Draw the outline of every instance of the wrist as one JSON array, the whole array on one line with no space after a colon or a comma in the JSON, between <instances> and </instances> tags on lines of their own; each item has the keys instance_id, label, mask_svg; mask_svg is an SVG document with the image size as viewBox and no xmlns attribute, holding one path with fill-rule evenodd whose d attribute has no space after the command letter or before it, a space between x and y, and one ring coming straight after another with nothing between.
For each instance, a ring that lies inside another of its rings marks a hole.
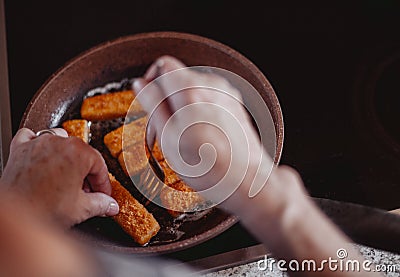
<instances>
[{"instance_id":1,"label":"wrist","mask_svg":"<svg viewBox=\"0 0 400 277\"><path fill-rule=\"evenodd\" d=\"M262 217L264 221L267 220L276 221L282 218L283 214L290 209L297 209L303 206L310 201L304 188L301 180L298 174L292 169L286 166L282 166L278 167L274 166L268 179L263 170L258 170L259 166L259 161L250 164L246 175L238 189L222 204L222 207L235 214L244 218ZM253 184L254 180L262 180L265 179L261 185L261 189L253 196L249 196L252 186L258 186L261 184ZM256 176L257 174L265 176ZM260 169L265 168L261 166Z\"/></svg>"},{"instance_id":2,"label":"wrist","mask_svg":"<svg viewBox=\"0 0 400 277\"><path fill-rule=\"evenodd\" d=\"M253 197L249 197L249 189L254 178L249 173L244 180L242 184L226 201L221 204L223 208L240 217L242 223L260 239L265 238L265 233L275 233L280 232L283 228L288 229L295 228L290 224L296 224L301 221L305 213L312 205L311 201L304 189L300 178L294 170L283 166L274 168L270 177L258 194ZM267 236L271 238L276 236Z\"/></svg>"}]
</instances>

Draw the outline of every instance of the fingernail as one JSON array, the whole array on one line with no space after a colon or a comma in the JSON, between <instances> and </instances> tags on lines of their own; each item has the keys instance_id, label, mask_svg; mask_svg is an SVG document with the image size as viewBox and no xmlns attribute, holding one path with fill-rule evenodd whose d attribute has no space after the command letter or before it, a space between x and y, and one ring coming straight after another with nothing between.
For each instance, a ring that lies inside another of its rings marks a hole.
<instances>
[{"instance_id":1,"label":"fingernail","mask_svg":"<svg viewBox=\"0 0 400 277\"><path fill-rule=\"evenodd\" d=\"M117 203L113 201L112 202L111 201L107 210L106 214L111 216L114 215L118 214L119 210L119 207Z\"/></svg>"},{"instance_id":2,"label":"fingernail","mask_svg":"<svg viewBox=\"0 0 400 277\"><path fill-rule=\"evenodd\" d=\"M160 59L156 62L156 66L159 68L163 67L165 63L163 59Z\"/></svg>"},{"instance_id":3,"label":"fingernail","mask_svg":"<svg viewBox=\"0 0 400 277\"><path fill-rule=\"evenodd\" d=\"M138 78L134 79L134 80L132 84L134 90L137 95L138 91L139 93L142 88L143 90L144 85L143 82L144 84L143 80L142 80Z\"/></svg>"}]
</instances>

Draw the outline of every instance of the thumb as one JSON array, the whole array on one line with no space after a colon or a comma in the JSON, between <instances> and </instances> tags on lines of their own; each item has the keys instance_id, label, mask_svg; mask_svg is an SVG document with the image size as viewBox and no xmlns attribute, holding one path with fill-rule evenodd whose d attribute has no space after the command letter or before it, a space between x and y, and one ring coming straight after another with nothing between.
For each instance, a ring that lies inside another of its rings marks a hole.
<instances>
[{"instance_id":1,"label":"thumb","mask_svg":"<svg viewBox=\"0 0 400 277\"><path fill-rule=\"evenodd\" d=\"M119 210L119 206L115 199L103 193L99 192L89 192L87 193L83 192L82 202L83 210L86 212L81 216L86 218L82 218L83 221L92 217L99 216L113 216L118 214Z\"/></svg>"}]
</instances>

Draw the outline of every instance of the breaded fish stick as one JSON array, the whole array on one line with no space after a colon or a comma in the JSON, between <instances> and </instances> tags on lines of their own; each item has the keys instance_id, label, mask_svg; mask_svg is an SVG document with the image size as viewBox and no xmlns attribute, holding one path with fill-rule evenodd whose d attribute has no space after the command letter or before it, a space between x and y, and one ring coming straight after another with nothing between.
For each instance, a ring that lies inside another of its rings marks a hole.
<instances>
[{"instance_id":1,"label":"breaded fish stick","mask_svg":"<svg viewBox=\"0 0 400 277\"><path fill-rule=\"evenodd\" d=\"M162 190L160 195L161 203L167 208L169 213L174 217L178 216L182 213L175 210L184 211L189 211L193 209L198 204L203 201L203 198L193 189L182 180L180 178L167 164L166 160L162 160L164 161L158 162L163 170L165 178L164 179L164 183L173 190L166 188ZM189 192L183 195L178 192Z\"/></svg>"},{"instance_id":2,"label":"breaded fish stick","mask_svg":"<svg viewBox=\"0 0 400 277\"><path fill-rule=\"evenodd\" d=\"M62 126L67 132L69 136L72 136L77 137L81 139L86 143L88 143L89 137L89 128L88 121L83 119L74 119L72 120L68 120L63 123Z\"/></svg>"},{"instance_id":3,"label":"breaded fish stick","mask_svg":"<svg viewBox=\"0 0 400 277\"><path fill-rule=\"evenodd\" d=\"M179 181L175 183L168 186L173 189L164 188L161 192L160 195L161 202L171 215L171 216L176 217L182 213L178 211L190 211L203 201L203 198L183 181ZM181 192L188 192L182 196Z\"/></svg>"},{"instance_id":4,"label":"breaded fish stick","mask_svg":"<svg viewBox=\"0 0 400 277\"><path fill-rule=\"evenodd\" d=\"M124 136L125 142L125 147L129 146L138 142L143 142L145 138L145 131L147 118L143 117L122 126L110 132L104 136L104 143L109 150L113 157L118 157L122 150L123 131L125 132Z\"/></svg>"},{"instance_id":5,"label":"breaded fish stick","mask_svg":"<svg viewBox=\"0 0 400 277\"><path fill-rule=\"evenodd\" d=\"M157 234L160 229L159 224L152 214L148 212L146 208L140 203L117 181L114 176L109 173L110 182L112 187L112 192L111 196L116 200L119 206L119 213L112 217L122 228L128 234L140 245L144 245L149 242L151 238Z\"/></svg>"},{"instance_id":6,"label":"breaded fish stick","mask_svg":"<svg viewBox=\"0 0 400 277\"><path fill-rule=\"evenodd\" d=\"M155 141L152 151L152 154L155 159L159 162L164 161L164 159L165 159L161 150L159 146L157 141Z\"/></svg>"},{"instance_id":7,"label":"breaded fish stick","mask_svg":"<svg viewBox=\"0 0 400 277\"><path fill-rule=\"evenodd\" d=\"M146 168L147 163L148 165L148 160L145 149L144 142L139 142L134 144L123 150L119 156L118 155L118 160L120 164L126 175L131 176L136 175Z\"/></svg>"},{"instance_id":8,"label":"breaded fish stick","mask_svg":"<svg viewBox=\"0 0 400 277\"><path fill-rule=\"evenodd\" d=\"M84 99L81 108L81 117L90 121L107 120L126 116L131 104L135 97L133 91L124 91L120 92L117 92L98 95ZM135 101L133 106L130 111L131 115L139 114L144 112L141 106L138 101Z\"/></svg>"},{"instance_id":9,"label":"breaded fish stick","mask_svg":"<svg viewBox=\"0 0 400 277\"><path fill-rule=\"evenodd\" d=\"M168 186L170 186L175 183L181 181L181 180L177 174L170 168L165 160L164 160L160 162L159 163L164 173L165 178L164 179L164 183Z\"/></svg>"}]
</instances>

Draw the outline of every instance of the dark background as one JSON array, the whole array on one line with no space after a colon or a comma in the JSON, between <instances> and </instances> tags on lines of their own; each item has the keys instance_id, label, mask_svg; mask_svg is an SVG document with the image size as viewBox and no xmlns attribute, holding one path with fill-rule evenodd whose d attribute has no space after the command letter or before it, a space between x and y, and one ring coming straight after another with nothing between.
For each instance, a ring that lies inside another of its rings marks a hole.
<instances>
[{"instance_id":1,"label":"dark background","mask_svg":"<svg viewBox=\"0 0 400 277\"><path fill-rule=\"evenodd\" d=\"M285 139L282 162L299 169L310 195L364 204L385 209L392 209L400 206L399 198L400 190L398 132L395 127L387 131L386 126L397 126L400 88L395 79L400 79L400 67L394 66L384 79L379 73L382 62L388 60L398 62L397 55L400 51L400 1L302 1L292 4L287 1L235 1L212 0L192 1L164 1L160 0L144 1L29 1L5 0L8 43L11 98L14 133L16 131L25 108L36 91L51 75L67 61L83 51L105 41L126 35L152 31L177 31L198 34L221 42L239 51L256 64L271 82L281 103L285 124ZM235 241L236 233L246 232L236 225L233 232L225 234L224 243ZM377 114L382 129L370 127L371 114ZM254 241L249 237L243 236L244 244ZM382 84L376 85L383 78Z\"/></svg>"}]
</instances>

